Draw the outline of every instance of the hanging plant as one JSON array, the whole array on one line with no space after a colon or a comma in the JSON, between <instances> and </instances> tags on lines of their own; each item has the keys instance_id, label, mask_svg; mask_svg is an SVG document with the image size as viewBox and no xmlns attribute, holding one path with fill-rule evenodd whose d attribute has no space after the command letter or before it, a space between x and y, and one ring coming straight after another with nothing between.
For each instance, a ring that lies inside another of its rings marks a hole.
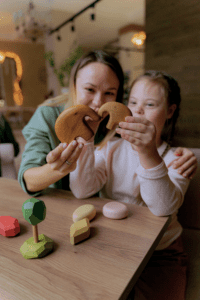
<instances>
[{"instance_id":1,"label":"hanging plant","mask_svg":"<svg viewBox=\"0 0 200 300\"><path fill-rule=\"evenodd\" d=\"M77 48L70 53L69 57L65 59L63 63L60 67L56 69L55 66L55 61L53 51L49 51L45 53L45 59L48 60L50 65L53 69L57 77L61 87L67 86L66 85L64 82L65 77L69 78L71 70L77 60L82 56L84 52L82 48L83 47L78 46Z\"/></svg>"}]
</instances>

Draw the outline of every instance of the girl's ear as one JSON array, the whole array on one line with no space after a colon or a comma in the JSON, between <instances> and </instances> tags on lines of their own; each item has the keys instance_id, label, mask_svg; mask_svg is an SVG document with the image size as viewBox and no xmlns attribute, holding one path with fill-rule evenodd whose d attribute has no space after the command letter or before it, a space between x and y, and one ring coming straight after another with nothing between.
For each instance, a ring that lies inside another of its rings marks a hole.
<instances>
[{"instance_id":1,"label":"girl's ear","mask_svg":"<svg viewBox=\"0 0 200 300\"><path fill-rule=\"evenodd\" d=\"M168 109L167 115L167 119L171 119L173 115L175 110L176 110L177 106L176 104L172 104Z\"/></svg>"}]
</instances>

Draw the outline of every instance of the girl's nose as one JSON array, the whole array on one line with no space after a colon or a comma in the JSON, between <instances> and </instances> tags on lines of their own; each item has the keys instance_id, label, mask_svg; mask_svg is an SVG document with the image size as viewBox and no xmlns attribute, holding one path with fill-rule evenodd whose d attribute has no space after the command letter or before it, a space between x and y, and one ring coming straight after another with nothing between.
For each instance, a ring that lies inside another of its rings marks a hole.
<instances>
[{"instance_id":1,"label":"girl's nose","mask_svg":"<svg viewBox=\"0 0 200 300\"><path fill-rule=\"evenodd\" d=\"M135 113L139 114L143 114L144 112L142 105L138 105L135 109Z\"/></svg>"}]
</instances>

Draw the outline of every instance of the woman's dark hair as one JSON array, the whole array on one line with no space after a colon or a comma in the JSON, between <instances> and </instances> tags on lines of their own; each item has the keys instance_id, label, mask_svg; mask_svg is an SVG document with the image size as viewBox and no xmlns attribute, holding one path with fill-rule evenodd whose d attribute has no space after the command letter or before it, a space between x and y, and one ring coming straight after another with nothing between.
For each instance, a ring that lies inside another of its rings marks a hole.
<instances>
[{"instance_id":1,"label":"woman's dark hair","mask_svg":"<svg viewBox=\"0 0 200 300\"><path fill-rule=\"evenodd\" d=\"M132 83L131 88L132 90L132 88L136 82L145 77L149 79L150 81L158 84L163 88L167 102L169 107L174 104L177 106L171 119L167 119L164 126L161 136L161 139L167 142L171 145L175 132L175 126L179 115L180 109L181 97L180 88L177 82L173 77L166 73L161 71L149 70L144 73L144 74L140 76Z\"/></svg>"}]
</instances>

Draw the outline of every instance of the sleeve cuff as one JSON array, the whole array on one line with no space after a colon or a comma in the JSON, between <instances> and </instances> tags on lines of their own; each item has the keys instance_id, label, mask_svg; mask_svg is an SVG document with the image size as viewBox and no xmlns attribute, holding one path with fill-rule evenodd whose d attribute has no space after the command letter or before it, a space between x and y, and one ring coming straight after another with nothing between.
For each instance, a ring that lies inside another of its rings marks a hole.
<instances>
[{"instance_id":1,"label":"sleeve cuff","mask_svg":"<svg viewBox=\"0 0 200 300\"><path fill-rule=\"evenodd\" d=\"M143 168L140 164L139 166L136 170L136 173L140 176L147 179L157 179L166 176L168 174L168 170L163 160L159 165L155 167L150 169L147 169Z\"/></svg>"}]
</instances>

